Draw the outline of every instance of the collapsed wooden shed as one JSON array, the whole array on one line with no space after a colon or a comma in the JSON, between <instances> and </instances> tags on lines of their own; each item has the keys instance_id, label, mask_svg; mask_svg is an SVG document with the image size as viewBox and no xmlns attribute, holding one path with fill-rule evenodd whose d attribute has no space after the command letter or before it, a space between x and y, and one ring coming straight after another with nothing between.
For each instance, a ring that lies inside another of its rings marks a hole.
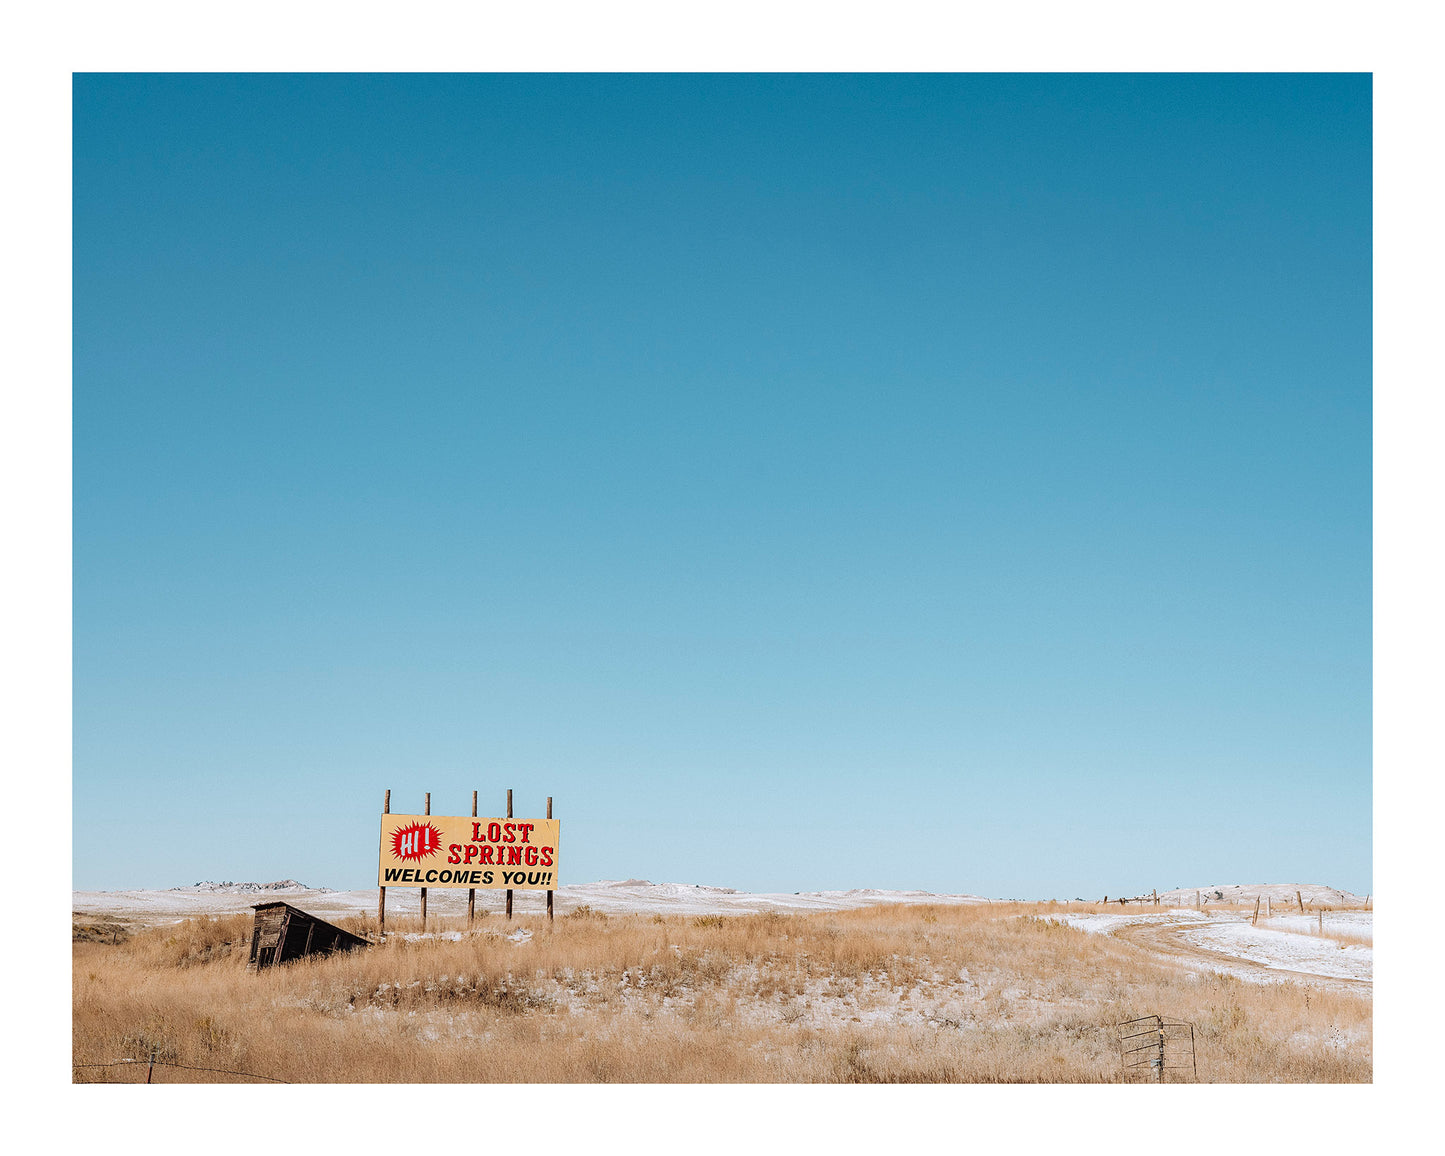
<instances>
[{"instance_id":1,"label":"collapsed wooden shed","mask_svg":"<svg viewBox=\"0 0 1445 1156\"><path fill-rule=\"evenodd\" d=\"M321 954L367 946L370 940L354 934L281 901L252 905L255 914L248 969L256 970L312 954Z\"/></svg>"}]
</instances>

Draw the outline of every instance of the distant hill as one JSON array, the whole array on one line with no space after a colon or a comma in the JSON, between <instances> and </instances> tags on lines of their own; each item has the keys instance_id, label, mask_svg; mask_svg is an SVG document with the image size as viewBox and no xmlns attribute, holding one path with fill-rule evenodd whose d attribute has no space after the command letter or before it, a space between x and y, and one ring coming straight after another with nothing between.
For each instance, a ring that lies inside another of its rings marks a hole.
<instances>
[{"instance_id":1,"label":"distant hill","mask_svg":"<svg viewBox=\"0 0 1445 1156\"><path fill-rule=\"evenodd\" d=\"M326 888L314 888L293 879L265 883L247 882L214 882L210 881L198 882L187 887L174 887L171 891L199 893L245 894L290 891L326 892L333 889Z\"/></svg>"}]
</instances>

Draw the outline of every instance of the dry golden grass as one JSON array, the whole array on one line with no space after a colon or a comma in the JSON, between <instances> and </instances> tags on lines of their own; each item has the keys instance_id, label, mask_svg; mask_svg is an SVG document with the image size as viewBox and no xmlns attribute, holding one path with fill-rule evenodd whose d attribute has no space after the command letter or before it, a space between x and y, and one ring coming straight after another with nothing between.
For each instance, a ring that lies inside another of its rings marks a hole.
<instances>
[{"instance_id":1,"label":"dry golden grass","mask_svg":"<svg viewBox=\"0 0 1445 1156\"><path fill-rule=\"evenodd\" d=\"M196 1068L234 1069L289 1081L350 1082L1120 1082L1116 1023L1148 1012L1195 1023L1201 1080L1346 1082L1372 1079L1371 1003L1368 995L1191 973L1126 942L1020 916L1059 910L1049 905L997 904L973 907L878 907L838 913L717 918L599 915L585 911L557 919L486 917L462 939L404 939L405 921L388 921L393 935L383 946L247 974L250 915L156 928L114 945L84 940L73 944L73 1052L76 1066L150 1057ZM144 1078L143 1068L77 1068L76 1081ZM166 1068L157 1080L233 1080L221 1074ZM434 918L428 930L464 929Z\"/></svg>"},{"instance_id":2,"label":"dry golden grass","mask_svg":"<svg viewBox=\"0 0 1445 1156\"><path fill-rule=\"evenodd\" d=\"M1303 929L1294 927L1269 924L1270 929L1331 942L1343 947L1348 946L1373 947L1373 937L1351 933L1346 930L1330 927L1327 923L1322 933L1314 927Z\"/></svg>"}]
</instances>

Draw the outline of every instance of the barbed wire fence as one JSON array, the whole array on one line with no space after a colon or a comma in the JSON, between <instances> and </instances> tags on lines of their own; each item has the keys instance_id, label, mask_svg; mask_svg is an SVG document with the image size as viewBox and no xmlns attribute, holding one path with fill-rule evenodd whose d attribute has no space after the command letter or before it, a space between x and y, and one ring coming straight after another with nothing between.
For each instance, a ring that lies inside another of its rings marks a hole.
<instances>
[{"instance_id":1,"label":"barbed wire fence","mask_svg":"<svg viewBox=\"0 0 1445 1156\"><path fill-rule=\"evenodd\" d=\"M150 1084L158 1081L154 1079L156 1067L239 1076L247 1079L280 1084L288 1084L292 1082L255 1073L236 1070L185 1065L163 1060L152 1055L146 1059L131 1058L101 1063L81 1064L73 1063L73 1083L132 1082ZM122 1068L138 1071L145 1068L145 1079L111 1081L80 1078L78 1073L84 1070Z\"/></svg>"}]
</instances>

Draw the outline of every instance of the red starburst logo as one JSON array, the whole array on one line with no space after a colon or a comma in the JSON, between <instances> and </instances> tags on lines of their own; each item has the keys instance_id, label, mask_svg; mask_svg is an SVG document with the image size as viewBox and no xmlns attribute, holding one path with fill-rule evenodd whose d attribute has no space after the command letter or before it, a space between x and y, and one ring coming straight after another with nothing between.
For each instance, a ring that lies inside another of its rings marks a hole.
<instances>
[{"instance_id":1,"label":"red starburst logo","mask_svg":"<svg viewBox=\"0 0 1445 1156\"><path fill-rule=\"evenodd\" d=\"M417 861L434 854L440 849L441 831L430 823L414 823L394 831L392 838L392 852L395 857L404 860Z\"/></svg>"}]
</instances>

